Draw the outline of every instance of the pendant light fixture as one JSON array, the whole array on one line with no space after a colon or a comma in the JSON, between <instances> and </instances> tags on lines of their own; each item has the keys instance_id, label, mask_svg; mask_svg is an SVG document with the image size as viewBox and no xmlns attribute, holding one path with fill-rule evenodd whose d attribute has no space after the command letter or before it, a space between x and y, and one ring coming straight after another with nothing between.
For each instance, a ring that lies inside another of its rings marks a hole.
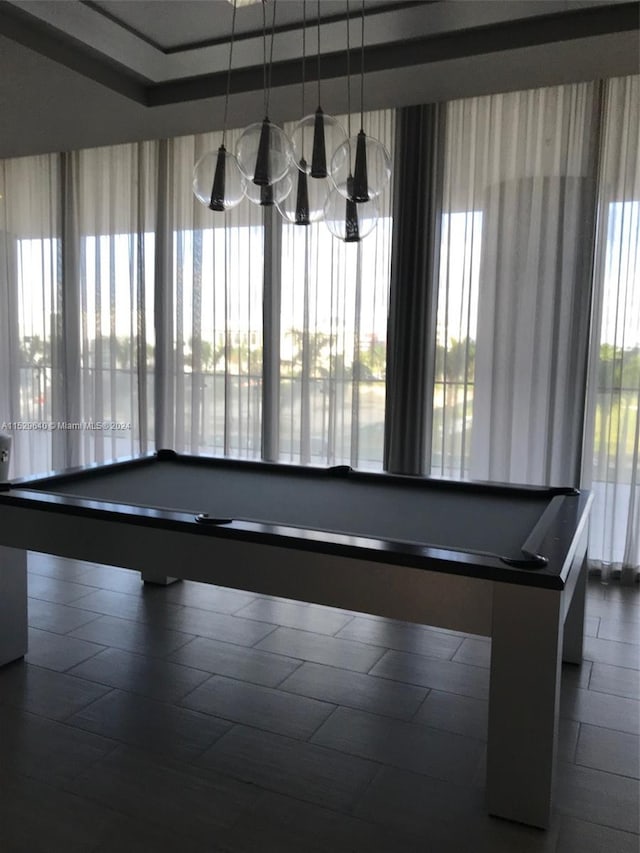
<instances>
[{"instance_id":1,"label":"pendant light fixture","mask_svg":"<svg viewBox=\"0 0 640 853\"><path fill-rule=\"evenodd\" d=\"M292 141L295 161L297 166L315 179L325 179L329 173L328 165L335 150L347 139L341 124L333 116L325 114L321 105L321 33L320 0L317 0L317 82L318 106L314 114L308 115L299 121L292 134ZM307 154L306 158L303 153Z\"/></svg>"},{"instance_id":2,"label":"pendant light fixture","mask_svg":"<svg viewBox=\"0 0 640 853\"><path fill-rule=\"evenodd\" d=\"M208 152L195 164L193 176L193 191L199 202L213 211L222 212L237 206L244 196L244 180L236 157L225 148L231 73L235 31L236 5L234 1L232 20L224 108L222 142L217 152Z\"/></svg>"},{"instance_id":3,"label":"pendant light fixture","mask_svg":"<svg viewBox=\"0 0 640 853\"><path fill-rule=\"evenodd\" d=\"M258 187L270 187L282 179L288 171L293 155L290 141L282 129L270 122L269 113L271 86L271 70L273 62L273 51L276 17L277 0L273 0L270 54L267 75L267 35L265 2L263 1L263 76L264 110L265 116L262 122L253 124L246 128L239 139L236 148L236 155L240 169L245 178ZM252 193L248 196L250 200L262 205L274 203L274 193L265 192L260 194Z\"/></svg>"},{"instance_id":4,"label":"pendant light fixture","mask_svg":"<svg viewBox=\"0 0 640 853\"><path fill-rule=\"evenodd\" d=\"M311 139L306 139L303 133L293 144L296 168L291 170L294 174L293 179L296 185L296 190L289 195L282 201L276 202L279 211L285 221L295 225L307 226L322 219L324 211L324 206L329 190L327 178L312 179L308 177L309 169L309 163L307 159L311 145ZM301 93L302 115L305 110L306 61L306 7L303 3L302 54L302 70Z\"/></svg>"},{"instance_id":5,"label":"pendant light fixture","mask_svg":"<svg viewBox=\"0 0 640 853\"><path fill-rule=\"evenodd\" d=\"M354 176L351 169L353 149L357 148L357 140L351 137L351 65L350 42L350 19L349 0L347 0L347 104L348 138L338 149L332 160L332 174L333 172L333 163L342 149L346 149L348 155L344 159L346 166L346 174L344 180L344 193L341 185L336 185L327 198L324 209L325 223L334 236L348 243L358 242L369 234L376 226L378 218L378 210L375 198L367 195L367 199L357 202L355 196ZM362 103L361 104L361 124L363 116ZM364 2L362 14L364 19ZM362 81L361 83L361 101L362 97ZM332 178L336 182L333 173Z\"/></svg>"},{"instance_id":6,"label":"pendant light fixture","mask_svg":"<svg viewBox=\"0 0 640 853\"><path fill-rule=\"evenodd\" d=\"M360 129L356 137L352 138L349 129L349 139L336 150L331 162L331 177L336 187L341 194L359 204L364 203L379 196L389 182L391 173L391 163L390 156L381 142L366 135L364 131L365 20L365 6L362 0L361 11L361 58L360 81Z\"/></svg>"}]
</instances>

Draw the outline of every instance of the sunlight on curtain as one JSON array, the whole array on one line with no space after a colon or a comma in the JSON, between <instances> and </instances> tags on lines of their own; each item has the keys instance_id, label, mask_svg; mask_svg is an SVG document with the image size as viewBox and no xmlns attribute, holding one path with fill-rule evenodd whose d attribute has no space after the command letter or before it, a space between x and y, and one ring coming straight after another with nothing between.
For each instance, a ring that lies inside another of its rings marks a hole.
<instances>
[{"instance_id":1,"label":"sunlight on curtain","mask_svg":"<svg viewBox=\"0 0 640 853\"><path fill-rule=\"evenodd\" d=\"M584 479L593 489L595 497L590 530L589 556L592 567L601 571L604 580L620 572L622 582L636 580L640 569L640 190L640 76L610 80L606 82L594 288L594 334L591 363L588 428L585 446Z\"/></svg>"},{"instance_id":2,"label":"sunlight on curtain","mask_svg":"<svg viewBox=\"0 0 640 853\"><path fill-rule=\"evenodd\" d=\"M164 304L169 330L163 369L158 379L168 388L163 417L161 443L177 450L201 454L259 458L261 450L262 388L262 316L264 237L262 209L244 200L238 207L224 213L213 213L195 201L191 188L193 166L205 152L218 150L222 134L212 133L170 140L167 166L168 212L167 231L169 238L166 265L157 272L166 283L169 299ZM227 133L227 148L233 150L240 131Z\"/></svg>"},{"instance_id":3,"label":"sunlight on curtain","mask_svg":"<svg viewBox=\"0 0 640 853\"><path fill-rule=\"evenodd\" d=\"M67 416L74 412L73 420L90 426L65 437L78 443L77 456L66 462L99 462L153 449L149 444L149 425L153 423L154 273L157 153L155 143L141 143L80 151L66 155L69 169L67 178L65 248L69 261L65 267L65 304L64 309L66 346L73 349L76 335L79 358L78 401L69 400ZM73 392L74 365L69 364L65 390L67 397ZM66 451L74 456L74 447Z\"/></svg>"},{"instance_id":4,"label":"sunlight on curtain","mask_svg":"<svg viewBox=\"0 0 640 853\"><path fill-rule=\"evenodd\" d=\"M346 464L362 468L382 468L385 397L386 340L391 241L391 191L389 187L378 201L381 213L376 229L359 244L345 244L333 238L324 223L303 227L283 223L281 277L280 458L285 461L323 465ZM391 155L394 141L394 111L365 113L365 132L383 143ZM346 127L346 117L341 117L342 124Z\"/></svg>"},{"instance_id":5,"label":"sunlight on curtain","mask_svg":"<svg viewBox=\"0 0 640 853\"><path fill-rule=\"evenodd\" d=\"M0 170L0 428L14 436L10 476L15 477L50 470L52 466L52 391L59 338L55 318L59 312L61 280L59 162L57 154L1 161Z\"/></svg>"},{"instance_id":6,"label":"sunlight on curtain","mask_svg":"<svg viewBox=\"0 0 640 853\"><path fill-rule=\"evenodd\" d=\"M586 343L589 308L589 243L582 234L589 234L595 136L593 84L579 84L456 101L447 105L433 433L431 472L438 475L500 481L555 484L577 482L582 422L582 381L586 368Z\"/></svg>"}]
</instances>

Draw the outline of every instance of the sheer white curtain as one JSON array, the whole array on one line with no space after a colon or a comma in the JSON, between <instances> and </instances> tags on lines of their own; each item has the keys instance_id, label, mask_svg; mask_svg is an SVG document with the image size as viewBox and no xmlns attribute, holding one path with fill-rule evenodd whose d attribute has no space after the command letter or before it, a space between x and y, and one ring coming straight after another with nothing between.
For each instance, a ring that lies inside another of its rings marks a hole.
<instances>
[{"instance_id":1,"label":"sheer white curtain","mask_svg":"<svg viewBox=\"0 0 640 853\"><path fill-rule=\"evenodd\" d=\"M153 291L155 242L157 147L153 142L79 151L64 155L64 291L61 326L64 348L64 377L58 390L60 421L65 418L84 427L79 430L57 431L53 439L61 444L53 460L56 467L111 459L148 450L153 407L154 295Z\"/></svg>"},{"instance_id":2,"label":"sheer white curtain","mask_svg":"<svg viewBox=\"0 0 640 853\"><path fill-rule=\"evenodd\" d=\"M156 288L158 292L159 357L156 364L156 385L162 390L156 408L157 445L194 453L260 458L261 448L263 331L262 312L264 253L263 210L245 200L237 207L224 213L213 213L198 203L191 190L193 166L206 151L218 151L222 134L212 133L166 141L166 156L160 170L160 193L166 200L166 215L158 229L166 243L158 256ZM240 131L227 133L226 147L233 151Z\"/></svg>"},{"instance_id":3,"label":"sheer white curtain","mask_svg":"<svg viewBox=\"0 0 640 853\"><path fill-rule=\"evenodd\" d=\"M590 296L589 268L594 184L593 161L596 133L593 84L578 84L463 100L447 104L444 194L443 198L432 467L434 474L511 482L550 484L578 482Z\"/></svg>"},{"instance_id":4,"label":"sheer white curtain","mask_svg":"<svg viewBox=\"0 0 640 853\"><path fill-rule=\"evenodd\" d=\"M281 460L322 465L345 464L367 468L382 468L384 429L386 343L391 240L391 192L388 186L379 200L380 218L374 232L357 244L346 244L334 239L323 223L306 227L282 224L281 286L280 395L279 443ZM393 156L394 114L391 110L365 113L364 128L367 135L379 140ZM343 127L347 126L346 117L341 117Z\"/></svg>"},{"instance_id":5,"label":"sheer white curtain","mask_svg":"<svg viewBox=\"0 0 640 853\"><path fill-rule=\"evenodd\" d=\"M590 484L595 495L590 532L589 554L592 565L602 572L603 579L620 572L622 582L634 582L640 571L640 172L640 76L608 80L605 88L598 213L598 225L594 271L594 311L588 413L583 476L586 484Z\"/></svg>"},{"instance_id":6,"label":"sheer white curtain","mask_svg":"<svg viewBox=\"0 0 640 853\"><path fill-rule=\"evenodd\" d=\"M0 161L0 428L14 436L10 476L17 477L30 472L49 469L52 464L51 425L53 421L52 393L59 367L55 362L59 346L59 330L55 319L59 314L62 296L60 160L56 154Z\"/></svg>"}]
</instances>

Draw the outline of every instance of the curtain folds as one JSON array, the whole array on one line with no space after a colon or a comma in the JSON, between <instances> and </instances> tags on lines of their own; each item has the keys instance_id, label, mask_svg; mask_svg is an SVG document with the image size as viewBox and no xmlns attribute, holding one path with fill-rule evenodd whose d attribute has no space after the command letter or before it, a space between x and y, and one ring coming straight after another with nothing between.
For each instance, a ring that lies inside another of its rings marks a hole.
<instances>
[{"instance_id":1,"label":"curtain folds","mask_svg":"<svg viewBox=\"0 0 640 853\"><path fill-rule=\"evenodd\" d=\"M376 230L360 243L346 244L333 238L324 224L312 224L305 227L281 223L280 292L280 312L279 457L285 461L323 465L346 464L363 468L381 469L383 460L387 314L388 310L391 236L391 187L387 188L377 200L380 213ZM394 115L391 110L365 113L365 133L382 143L392 155L394 145Z\"/></svg>"},{"instance_id":2,"label":"curtain folds","mask_svg":"<svg viewBox=\"0 0 640 853\"><path fill-rule=\"evenodd\" d=\"M592 567L601 573L604 580L620 575L622 582L635 582L640 574L640 178L640 76L608 80L605 84L597 233L594 269L594 303L586 441L583 468L583 480L594 490L595 502L590 531L589 555Z\"/></svg>"},{"instance_id":3,"label":"curtain folds","mask_svg":"<svg viewBox=\"0 0 640 853\"><path fill-rule=\"evenodd\" d=\"M447 103L436 350L436 373L433 388L433 438L429 461L433 475L538 484L581 484L595 491L589 550L591 562L607 579L612 573L636 581L640 570L639 421L640 383L640 77L628 77L599 84L585 83Z\"/></svg>"},{"instance_id":4,"label":"curtain folds","mask_svg":"<svg viewBox=\"0 0 640 853\"><path fill-rule=\"evenodd\" d=\"M436 461L439 472L486 480L548 484L577 484L579 477L590 297L591 236L593 232L595 127L595 93L593 84L580 84L458 101L448 105L442 252L438 333L441 385L436 405L442 410L441 445Z\"/></svg>"},{"instance_id":5,"label":"curtain folds","mask_svg":"<svg viewBox=\"0 0 640 853\"><path fill-rule=\"evenodd\" d=\"M53 421L52 388L59 378L53 373L59 369L56 359L61 339L60 309L62 273L61 160L56 154L7 160L0 163L0 384L0 429L11 432L13 438L12 475L51 469L52 465L52 446L50 425Z\"/></svg>"},{"instance_id":6,"label":"curtain folds","mask_svg":"<svg viewBox=\"0 0 640 853\"><path fill-rule=\"evenodd\" d=\"M385 440L385 469L399 474L423 474L425 466L425 446L431 447L432 406L428 389L432 388L435 372L435 339L438 272L436 255L431 248L440 243L444 109L437 105L405 108L399 111L397 122L393 246L392 251L387 368L388 381Z\"/></svg>"},{"instance_id":7,"label":"curtain folds","mask_svg":"<svg viewBox=\"0 0 640 853\"><path fill-rule=\"evenodd\" d=\"M4 380L0 385L0 419L15 436L12 476L106 460L165 446L190 453L381 467L384 414L385 343L391 226L389 189L379 201L381 216L377 231L365 243L349 247L335 241L323 226L281 227L278 214L246 202L223 214L214 214L196 201L191 190L194 164L205 152L218 150L222 134L211 134L5 161L0 164L0 363ZM394 115L390 111L365 114L365 130L392 151ZM240 131L227 132L226 146L233 151Z\"/></svg>"}]
</instances>

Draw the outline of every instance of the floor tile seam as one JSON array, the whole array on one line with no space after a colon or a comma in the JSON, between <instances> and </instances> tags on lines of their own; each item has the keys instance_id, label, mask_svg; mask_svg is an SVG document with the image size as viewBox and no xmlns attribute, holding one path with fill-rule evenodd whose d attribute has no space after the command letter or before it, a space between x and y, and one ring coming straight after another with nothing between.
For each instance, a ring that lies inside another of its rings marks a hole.
<instances>
[{"instance_id":1,"label":"floor tile seam","mask_svg":"<svg viewBox=\"0 0 640 853\"><path fill-rule=\"evenodd\" d=\"M163 704L174 704L205 682L211 674L206 671L193 669L197 672L201 672L206 677L194 687L187 688L187 693L177 696L172 699L163 699L147 692L142 692L103 681L97 677L92 675L74 673L72 670L86 661L82 661L63 673L110 689L155 701L159 701ZM163 664L164 660L160 659ZM178 664L173 665L180 666Z\"/></svg>"},{"instance_id":2,"label":"floor tile seam","mask_svg":"<svg viewBox=\"0 0 640 853\"><path fill-rule=\"evenodd\" d=\"M336 636L343 631L355 620L356 616L352 615L347 619L347 622L334 632L334 633L330 635L336 639L343 639L343 638Z\"/></svg>"},{"instance_id":3,"label":"floor tile seam","mask_svg":"<svg viewBox=\"0 0 640 853\"><path fill-rule=\"evenodd\" d=\"M199 671L207 672L207 670L203 670L199 667L197 667L172 660L169 656L183 647L181 646L171 652L166 656L160 656L151 654L145 651L139 651L110 644L106 644L102 650L95 654L100 654L104 651L109 650L131 655L135 657L157 663L166 664L170 664L177 667ZM185 642L185 645L193 641L198 636L194 636ZM79 661L75 668L86 661ZM95 641L90 641L86 640L83 642L91 642L95 643Z\"/></svg>"},{"instance_id":4,"label":"floor tile seam","mask_svg":"<svg viewBox=\"0 0 640 853\"><path fill-rule=\"evenodd\" d=\"M91 702L74 711L68 716L56 721L63 722L73 726L74 724L70 722L72 717L89 709L92 705L113 693L124 694L133 699L139 699L169 708L188 711L192 713L198 714L224 722L230 722L225 718L220 717L213 714L183 705L182 700L196 690L204 685L208 679L205 680L193 688L183 697L174 700L164 699L146 694L139 693L123 688L110 685L106 685L102 682L91 681L92 684L98 684L99 686L108 688L104 694L91 700ZM74 677L80 680L89 681L90 679L78 676L74 676L70 673Z\"/></svg>"},{"instance_id":5,"label":"floor tile seam","mask_svg":"<svg viewBox=\"0 0 640 853\"><path fill-rule=\"evenodd\" d=\"M600 774L617 779L633 782L638 781L632 778L618 774L608 770L602 770L597 768L589 767L588 766L566 761L562 759L558 759L558 767L564 767L570 770L580 769L591 770ZM636 786L640 790L640 784Z\"/></svg>"},{"instance_id":6,"label":"floor tile seam","mask_svg":"<svg viewBox=\"0 0 640 853\"><path fill-rule=\"evenodd\" d=\"M440 655L435 655L417 650L409 650L403 647L391 646L360 639L355 639L351 637L344 637L336 636L345 629L341 629L336 635L331 635L336 639L348 642L353 642L374 648L382 648L388 651L410 654L420 657L426 657L430 659L441 660L447 662L454 662L453 658L459 651L466 637L462 639L454 651L447 657ZM481 668L488 668L483 666Z\"/></svg>"},{"instance_id":7,"label":"floor tile seam","mask_svg":"<svg viewBox=\"0 0 640 853\"><path fill-rule=\"evenodd\" d=\"M399 723L413 728L418 732L423 732L426 730L435 735L447 734L454 738L460 738L468 741L472 741L482 749L486 748L486 741L471 735L467 735L443 729L427 724L419 723L412 720L403 720L382 715L375 712L361 709L352 709L342 705L337 705L336 711L342 708L349 710L353 710L361 714L374 718L381 718L383 722ZM318 730L323 727L319 725ZM310 737L316 737L315 734Z\"/></svg>"},{"instance_id":8,"label":"floor tile seam","mask_svg":"<svg viewBox=\"0 0 640 853\"><path fill-rule=\"evenodd\" d=\"M610 666L636 673L640 673L640 665L636 666L632 666L626 665L622 663L612 663L611 661L599 660L591 658L585 656L583 659L585 661L594 664Z\"/></svg>"},{"instance_id":9,"label":"floor tile seam","mask_svg":"<svg viewBox=\"0 0 640 853\"><path fill-rule=\"evenodd\" d=\"M302 659L263 650L254 649L264 655L273 655L296 663L295 669L290 673L286 674L283 678L274 685L257 682L238 677L214 670L205 669L201 666L181 663L169 657L159 659L170 663L197 671L206 673L210 676L216 676L234 678L237 680L263 687L275 689L280 689L281 684L302 666L306 662ZM235 648L253 649L253 646L241 646L237 644L227 643ZM211 639L204 637L196 637L193 639ZM224 643L227 641L217 641Z\"/></svg>"},{"instance_id":10,"label":"floor tile seam","mask_svg":"<svg viewBox=\"0 0 640 853\"><path fill-rule=\"evenodd\" d=\"M70 636L66 634L59 634L56 632L45 629L37 628L29 625L29 630L38 631L44 634L50 634L55 637L68 639L79 643L83 643L101 647L96 651L94 651L86 657L74 664L72 664L70 668L77 665L111 647L106 644ZM28 648L25 654L25 660L32 649ZM52 667L47 667L44 665L40 665L45 668L52 669ZM68 670L55 670L58 671L65 672Z\"/></svg>"},{"instance_id":11,"label":"floor tile seam","mask_svg":"<svg viewBox=\"0 0 640 853\"><path fill-rule=\"evenodd\" d=\"M458 662L448 658L436 657L414 652L410 652L390 648L386 651L410 655L417 658L430 660L442 663L443 665L452 664L456 667L462 667L472 669L486 674L491 668L490 666L475 664Z\"/></svg>"},{"instance_id":12,"label":"floor tile seam","mask_svg":"<svg viewBox=\"0 0 640 853\"><path fill-rule=\"evenodd\" d=\"M135 751L142 759L164 767L169 770L188 774L190 769L204 770L202 765L198 765L184 757L180 757L163 749L163 744L159 747L153 744L143 744L122 739L120 734L106 736L97 732L92 728L88 728L82 725L82 720L75 723L68 721L69 727L78 731L109 739L114 741L115 747L106 754L92 763L91 767L112 756L119 750ZM214 745L218 738L224 735L226 730L220 735L214 738L204 751ZM233 725L232 721L222 720L222 718L215 718L216 720ZM202 753L198 752L196 758L200 757Z\"/></svg>"},{"instance_id":13,"label":"floor tile seam","mask_svg":"<svg viewBox=\"0 0 640 853\"><path fill-rule=\"evenodd\" d=\"M292 631L296 631L306 635L310 635L315 638L323 638L332 640L334 639L340 642L355 646L362 646L368 649L377 649L381 648L388 651L389 647L383 646L349 638L338 637L334 635L286 625L276 624L276 629L280 628L284 630ZM271 632L259 641L260 643L274 632Z\"/></svg>"},{"instance_id":14,"label":"floor tile seam","mask_svg":"<svg viewBox=\"0 0 640 853\"><path fill-rule=\"evenodd\" d=\"M109 736L100 735L95 736L110 742L110 747L103 755L99 756L92 760L86 765L70 776L63 786L64 790L66 785L76 781L82 774L94 768L96 764L110 757L122 746L122 742ZM61 721L61 725L72 731L81 731L86 733L86 731L70 724L66 721Z\"/></svg>"},{"instance_id":15,"label":"floor tile seam","mask_svg":"<svg viewBox=\"0 0 640 853\"><path fill-rule=\"evenodd\" d=\"M640 672L640 665L634 666L629 666L622 663L611 663L611 661L600 660L593 658L587 657L585 653L583 660L596 664L602 665L613 666L622 669L629 670L633 672Z\"/></svg>"},{"instance_id":16,"label":"floor tile seam","mask_svg":"<svg viewBox=\"0 0 640 853\"><path fill-rule=\"evenodd\" d=\"M212 678L220 678L235 682L241 685L247 685L258 689L292 697L307 699L310 701L332 706L332 714L339 705L335 703L295 694L289 691L282 691L276 687L272 687L248 681L228 675L220 674L211 674L210 676L178 700L173 703L176 707L183 708L205 714L208 716L215 716L207 711L203 711L184 705L184 701L193 693L205 686ZM237 724L244 724L239 721L235 720L230 721ZM272 730L265 729L267 732Z\"/></svg>"},{"instance_id":17,"label":"floor tile seam","mask_svg":"<svg viewBox=\"0 0 640 853\"><path fill-rule=\"evenodd\" d=\"M99 618L99 614L91 611L86 611L87 613L91 613L91 618L81 624L62 632L55 630L51 627L43 628L39 626L28 623L28 628L32 628L38 630L43 630L61 637L68 637L71 639L83 639L71 636L72 632L88 625L95 621ZM96 641L83 640L86 642L94 642ZM49 604L52 602L46 602Z\"/></svg>"},{"instance_id":18,"label":"floor tile seam","mask_svg":"<svg viewBox=\"0 0 640 853\"><path fill-rule=\"evenodd\" d=\"M84 607L78 607L76 601L66 603L75 609L81 609L104 617L121 619L139 624L152 624L159 618L159 614L150 614L144 618L134 618L120 613L116 614L112 612ZM167 630L171 630L180 633L189 633L182 630L168 627L161 625ZM172 605L172 607L183 610L185 609L183 605ZM130 595L129 598L136 600L135 596ZM85 596L77 601L81 602ZM61 603L59 602L50 602L53 603Z\"/></svg>"},{"instance_id":19,"label":"floor tile seam","mask_svg":"<svg viewBox=\"0 0 640 853\"><path fill-rule=\"evenodd\" d=\"M131 820L148 825L156 830L160 830L169 828L166 822L153 818L158 813L154 811L145 812L143 816L132 807L120 809L109 803L99 795L83 794L64 788L64 792L98 806L103 809L112 813L123 821ZM188 837L184 840L191 840L200 844L203 842L202 835L191 831L188 827L183 830ZM210 829L217 831L226 831L228 827L216 820ZM100 841L94 850L104 849L104 842Z\"/></svg>"},{"instance_id":20,"label":"floor tile seam","mask_svg":"<svg viewBox=\"0 0 640 853\"><path fill-rule=\"evenodd\" d=\"M32 592L28 592L28 598L38 601L44 602L48 604L52 604L71 607L72 605L76 609L85 609L83 608L76 607L76 602L80 601L90 593L84 593L77 598L66 600L58 600L44 597L40 595L37 595ZM96 612L90 610L87 612Z\"/></svg>"},{"instance_id":21,"label":"floor tile seam","mask_svg":"<svg viewBox=\"0 0 640 853\"><path fill-rule=\"evenodd\" d=\"M598 827L612 830L618 832L622 832L633 836L637 836L640 834L633 830L611 823L600 823L593 821L584 821ZM584 820L569 809L564 809L561 805L557 805L555 809L558 815L579 820ZM557 853L565 853L562 851L558 850Z\"/></svg>"},{"instance_id":22,"label":"floor tile seam","mask_svg":"<svg viewBox=\"0 0 640 853\"><path fill-rule=\"evenodd\" d=\"M600 690L596 688L590 686L585 688L580 688L586 690L591 693L598 694L604 696L610 697L614 699L630 699L633 701L640 701L640 690L635 696L630 696L626 694L613 692L609 690Z\"/></svg>"},{"instance_id":23,"label":"floor tile seam","mask_svg":"<svg viewBox=\"0 0 640 853\"><path fill-rule=\"evenodd\" d=\"M333 813L339 817L343 818L345 817L355 821L359 824L364 825L370 824L372 822L356 815L350 810L344 810L330 804L307 799L294 793L289 793L285 794L280 791L274 789L266 788L256 784L256 789L260 791L260 795L265 794L277 794L299 803ZM355 853L361 853L355 848L350 848ZM304 853L304 850L298 850L297 853ZM382 824L376 824L376 826L385 826Z\"/></svg>"},{"instance_id":24,"label":"floor tile seam","mask_svg":"<svg viewBox=\"0 0 640 853\"><path fill-rule=\"evenodd\" d=\"M583 724L598 728L618 734L640 737L640 729L632 731L616 728L610 725L609 726L596 722L594 722L588 719L579 719L575 717L572 717L562 713L562 708L560 708L559 719L566 720L580 724Z\"/></svg>"},{"instance_id":25,"label":"floor tile seam","mask_svg":"<svg viewBox=\"0 0 640 853\"><path fill-rule=\"evenodd\" d=\"M299 657L295 657L290 654L273 649L264 649L259 647L262 642L267 639L268 635L249 648L254 648L259 651L296 660L300 660L304 663L313 663L324 666L328 666L348 672L353 672L365 675L370 675L370 670L354 669L353 667L339 666L322 661L310 658ZM377 664L383 655L381 655L372 666Z\"/></svg>"},{"instance_id":26,"label":"floor tile seam","mask_svg":"<svg viewBox=\"0 0 640 853\"><path fill-rule=\"evenodd\" d=\"M578 693L582 693L594 697L610 697L612 704L616 704L619 706L619 700L622 700L622 707L625 707L626 703L631 703L631 708L640 712L640 698L636 699L635 698L616 696L618 695L595 690L591 690L579 687L569 686L565 688L565 695L561 697L561 701L560 708L564 703L565 696L568 701L572 696L567 697L566 694L571 692ZM579 695L574 698L579 700ZM606 702L606 698L601 701Z\"/></svg>"},{"instance_id":27,"label":"floor tile seam","mask_svg":"<svg viewBox=\"0 0 640 853\"><path fill-rule=\"evenodd\" d=\"M433 684L429 685L413 681L401 680L391 675L382 675L374 674L369 672L368 675L386 680L392 681L409 686L420 687L424 689L433 690L440 692L450 693L455 696L460 696L473 699L480 701L488 701L489 697L488 692L489 688L487 685L487 696L479 696L450 689L446 690L442 687Z\"/></svg>"},{"instance_id":28,"label":"floor tile seam","mask_svg":"<svg viewBox=\"0 0 640 853\"><path fill-rule=\"evenodd\" d=\"M619 637L610 637L602 636L598 633L593 639L602 640L602 641L619 643L622 645L634 648L640 647L640 637L637 639L623 639ZM634 626L634 634L636 630L640 630L640 623L634 622L625 622L625 620L616 620L616 624L626 624ZM600 625L598 630L602 629L602 625Z\"/></svg>"},{"instance_id":29,"label":"floor tile seam","mask_svg":"<svg viewBox=\"0 0 640 853\"><path fill-rule=\"evenodd\" d=\"M554 806L554 813L555 811L563 824L568 820L574 820L587 825L599 828L605 828L634 837L640 838L640 832L638 833L629 830L625 830L603 824L583 817L579 817L572 813L568 812L563 812L557 811ZM565 852L559 849L555 853L563 853ZM559 828L559 836L562 830L562 825Z\"/></svg>"},{"instance_id":30,"label":"floor tile seam","mask_svg":"<svg viewBox=\"0 0 640 853\"><path fill-rule=\"evenodd\" d=\"M398 716L390 712L378 711L369 711L368 708L364 708L360 705L349 704L341 701L339 702L331 702L340 708L374 714L385 719L403 722L413 722L413 718L415 714L410 717L404 716ZM276 689L281 690L289 694L320 701L329 702L329 700L292 690L281 683ZM421 700L420 707L426 697L426 696ZM427 696L429 691L426 687L421 689L427 690ZM285 680L288 680L289 675Z\"/></svg>"},{"instance_id":31,"label":"floor tile seam","mask_svg":"<svg viewBox=\"0 0 640 853\"><path fill-rule=\"evenodd\" d=\"M103 652L110 647L106 646L97 651L95 651L87 657L75 663L63 670L57 670L67 674L71 674L70 671L75 667L87 662Z\"/></svg>"},{"instance_id":32,"label":"floor tile seam","mask_svg":"<svg viewBox=\"0 0 640 853\"><path fill-rule=\"evenodd\" d=\"M74 716L87 710L97 702L104 699L118 689L100 684L99 687L107 687L104 693L92 699L87 703L76 709L67 715L57 719L57 721L74 727L70 721ZM89 682L93 685L97 682ZM71 677L76 678L76 676L72 676Z\"/></svg>"},{"instance_id":33,"label":"floor tile seam","mask_svg":"<svg viewBox=\"0 0 640 853\"><path fill-rule=\"evenodd\" d=\"M293 671L283 676L277 683L273 685L273 689L279 690L283 690L288 693L290 693L293 691L288 690L283 686L286 681L303 667L305 663L305 661L301 659L291 658L291 660L297 661L297 665ZM309 698L316 698L314 697L306 697Z\"/></svg>"},{"instance_id":34,"label":"floor tile seam","mask_svg":"<svg viewBox=\"0 0 640 853\"><path fill-rule=\"evenodd\" d=\"M249 606L249 603L240 605L236 610L225 609L221 610L211 607L203 607L196 604L176 602L172 600L168 600L166 603L185 608L195 610L201 613L214 613L256 622L266 622L268 621L239 615L239 613L244 607ZM234 591L233 588L224 588ZM202 582L206 586L210 586L205 583L207 582Z\"/></svg>"},{"instance_id":35,"label":"floor tile seam","mask_svg":"<svg viewBox=\"0 0 640 853\"><path fill-rule=\"evenodd\" d=\"M626 779L640 783L640 769L637 771L639 775L630 775L626 773L618 772L591 764L588 764L583 761L579 761L575 760L574 763L576 767L581 767L607 773L612 776L622 779Z\"/></svg>"},{"instance_id":36,"label":"floor tile seam","mask_svg":"<svg viewBox=\"0 0 640 853\"><path fill-rule=\"evenodd\" d=\"M371 762L380 765L381 768L398 770L407 773L413 774L450 785L464 789L474 791L478 790L478 786L471 782L467 784L457 779L448 778L445 776L429 773L422 769L417 769L414 767L408 767L395 761L383 761L378 758L374 758L354 752L348 749L334 747L327 744L310 741L313 744L334 750L340 754ZM475 778L479 768L482 766L484 751L482 749L475 763L473 773L469 775L471 779ZM484 748L486 745L479 741L477 741ZM484 791L485 787L484 784L479 788Z\"/></svg>"},{"instance_id":37,"label":"floor tile seam","mask_svg":"<svg viewBox=\"0 0 640 853\"><path fill-rule=\"evenodd\" d=\"M246 778L240 769L236 771L233 767L222 769L214 766L210 768L203 764L197 764L198 768L205 771L210 770L218 774L255 787L265 792L279 794L283 796L290 797L302 802L324 808L328 808L341 814L352 815L355 802L350 806L344 809L329 805L326 800L321 797L316 798L301 796L286 792L279 787L271 785L268 780L264 782L255 782ZM322 744L312 744L287 735L278 734L241 723L237 723L227 732L217 739L216 743L236 727L248 728L261 734L267 733L275 735L291 742L292 746L308 745L321 752L332 753L343 759L355 759L361 763L370 765L371 777L363 784L366 789L385 765L375 760L352 755ZM202 756L195 760L199 761Z\"/></svg>"}]
</instances>

